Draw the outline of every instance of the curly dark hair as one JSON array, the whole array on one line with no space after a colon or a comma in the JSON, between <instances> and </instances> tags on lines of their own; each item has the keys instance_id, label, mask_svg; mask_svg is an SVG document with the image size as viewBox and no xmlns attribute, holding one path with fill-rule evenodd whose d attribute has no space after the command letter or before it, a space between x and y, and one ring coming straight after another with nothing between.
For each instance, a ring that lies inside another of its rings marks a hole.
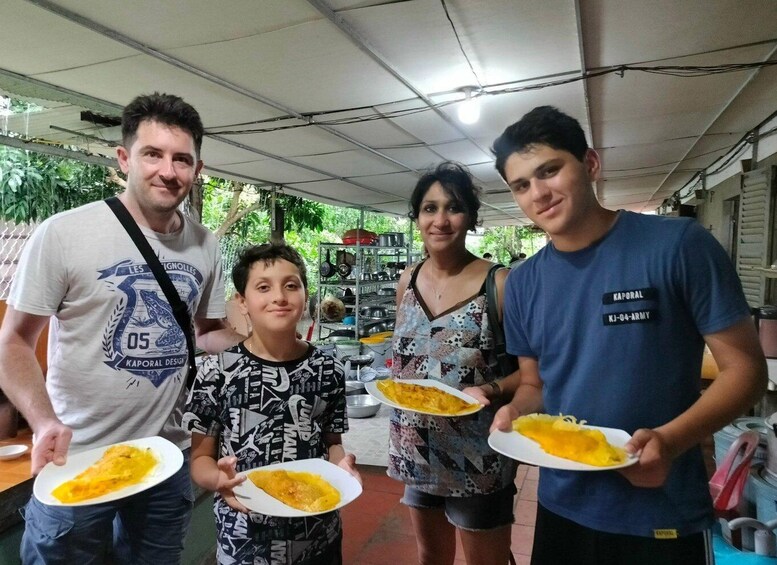
<instances>
[{"instance_id":1,"label":"curly dark hair","mask_svg":"<svg viewBox=\"0 0 777 565\"><path fill-rule=\"evenodd\" d=\"M276 260L281 259L288 261L297 267L304 287L307 292L308 284L305 263L299 253L292 247L286 244L266 243L265 244L249 246L241 250L232 271L232 278L236 291L242 295L245 294L249 273L253 264L262 260L266 266L272 265Z\"/></svg>"},{"instance_id":2,"label":"curly dark hair","mask_svg":"<svg viewBox=\"0 0 777 565\"><path fill-rule=\"evenodd\" d=\"M194 142L197 158L199 158L204 132L202 121L197 111L193 107L178 96L156 92L148 95L141 95L132 100L124 109L122 113L122 143L125 148L129 148L134 141L140 124L145 121L152 121L186 130L191 134Z\"/></svg>"},{"instance_id":3,"label":"curly dark hair","mask_svg":"<svg viewBox=\"0 0 777 565\"><path fill-rule=\"evenodd\" d=\"M494 142L492 150L496 158L496 167L502 178L506 180L504 167L507 159L514 153L521 153L528 150L534 145L546 145L554 149L567 151L582 162L589 147L582 129L578 121L570 116L551 106L541 106L535 108L526 114L517 122L507 127L501 135Z\"/></svg>"},{"instance_id":4,"label":"curly dark hair","mask_svg":"<svg viewBox=\"0 0 777 565\"><path fill-rule=\"evenodd\" d=\"M412 220L417 220L419 215L421 203L424 197L430 188L435 182L439 182L445 192L470 218L469 230L474 230L479 223L478 212L481 204L479 198L481 190L474 182L469 170L462 164L450 161L444 161L432 170L428 171L420 177L410 198L408 217Z\"/></svg>"}]
</instances>

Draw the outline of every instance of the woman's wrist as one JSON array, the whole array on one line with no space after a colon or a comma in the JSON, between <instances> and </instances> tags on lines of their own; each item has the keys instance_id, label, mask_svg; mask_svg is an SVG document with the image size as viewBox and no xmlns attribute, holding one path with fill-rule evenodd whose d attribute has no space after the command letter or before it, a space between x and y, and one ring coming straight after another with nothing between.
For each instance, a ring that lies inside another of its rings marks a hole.
<instances>
[{"instance_id":1,"label":"woman's wrist","mask_svg":"<svg viewBox=\"0 0 777 565\"><path fill-rule=\"evenodd\" d=\"M489 399L498 399L502 397L502 390L498 380L494 380L486 383L481 387L484 391Z\"/></svg>"}]
</instances>

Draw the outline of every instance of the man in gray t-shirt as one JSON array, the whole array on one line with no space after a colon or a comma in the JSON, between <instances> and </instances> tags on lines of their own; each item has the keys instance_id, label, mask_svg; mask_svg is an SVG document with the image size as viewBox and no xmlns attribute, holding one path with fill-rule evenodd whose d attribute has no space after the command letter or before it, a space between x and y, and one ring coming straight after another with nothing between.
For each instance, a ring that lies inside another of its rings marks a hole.
<instances>
[{"instance_id":1,"label":"man in gray t-shirt","mask_svg":"<svg viewBox=\"0 0 777 565\"><path fill-rule=\"evenodd\" d=\"M104 202L96 202L53 216L41 224L24 248L0 332L0 386L34 429L32 472L35 476L46 464L65 465L67 454L149 436L162 436L185 450L189 440L178 424L188 361L186 340L159 285L132 240ZM127 188L119 197L147 239L192 314L198 345L210 353L220 351L240 340L240 336L224 325L224 289L217 243L212 234L177 211L203 166L199 156L204 128L195 109L175 95L157 94L137 97L125 108L122 118L122 146L117 149L118 162L127 179ZM87 563L107 561L109 553L116 563L180 563L181 546L193 503L187 463L176 475L143 493L103 504L73 507L44 505L33 496L25 510L25 531L22 542L22 560L26 563ZM45 380L34 354L35 341L51 318L53 329L48 372Z\"/></svg>"}]
</instances>

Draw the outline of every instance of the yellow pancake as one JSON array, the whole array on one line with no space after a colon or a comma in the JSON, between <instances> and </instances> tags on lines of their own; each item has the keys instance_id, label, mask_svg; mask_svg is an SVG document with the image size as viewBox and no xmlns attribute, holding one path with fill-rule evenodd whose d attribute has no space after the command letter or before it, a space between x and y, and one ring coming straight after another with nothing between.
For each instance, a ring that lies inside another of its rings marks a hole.
<instances>
[{"instance_id":1,"label":"yellow pancake","mask_svg":"<svg viewBox=\"0 0 777 565\"><path fill-rule=\"evenodd\" d=\"M74 478L61 484L52 491L52 495L62 503L73 503L101 496L141 482L154 468L158 462L150 449L124 445L116 445L108 448L98 461Z\"/></svg>"},{"instance_id":2,"label":"yellow pancake","mask_svg":"<svg viewBox=\"0 0 777 565\"><path fill-rule=\"evenodd\" d=\"M405 383L395 380L384 380L377 383L378 388L390 401L407 408L441 415L452 416L470 413L480 406L476 403L469 403L453 395L434 387L428 387L410 383Z\"/></svg>"},{"instance_id":3,"label":"yellow pancake","mask_svg":"<svg viewBox=\"0 0 777 565\"><path fill-rule=\"evenodd\" d=\"M257 470L247 473L248 478L258 487L272 497L293 508L308 512L324 512L334 509L340 501L340 494L338 490L319 475L311 473L280 470L272 471Z\"/></svg>"},{"instance_id":4,"label":"yellow pancake","mask_svg":"<svg viewBox=\"0 0 777 565\"><path fill-rule=\"evenodd\" d=\"M624 449L611 445L601 431L582 427L585 421L578 422L574 416L553 416L542 414L533 414L520 417L512 422L513 429L538 443L544 451L552 455L578 462L601 467L617 465L626 461L627 455Z\"/></svg>"}]
</instances>

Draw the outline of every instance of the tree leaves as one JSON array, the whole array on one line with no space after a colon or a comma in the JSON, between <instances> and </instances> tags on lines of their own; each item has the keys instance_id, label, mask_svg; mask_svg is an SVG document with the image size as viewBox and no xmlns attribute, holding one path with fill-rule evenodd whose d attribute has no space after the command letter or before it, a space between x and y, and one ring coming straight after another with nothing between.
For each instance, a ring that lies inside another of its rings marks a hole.
<instances>
[{"instance_id":1,"label":"tree leaves","mask_svg":"<svg viewBox=\"0 0 777 565\"><path fill-rule=\"evenodd\" d=\"M107 180L105 168L67 159L52 157L38 153L8 147L0 146L0 219L21 223L28 223L42 220L58 212L68 209L115 194L118 188Z\"/></svg>"}]
</instances>

